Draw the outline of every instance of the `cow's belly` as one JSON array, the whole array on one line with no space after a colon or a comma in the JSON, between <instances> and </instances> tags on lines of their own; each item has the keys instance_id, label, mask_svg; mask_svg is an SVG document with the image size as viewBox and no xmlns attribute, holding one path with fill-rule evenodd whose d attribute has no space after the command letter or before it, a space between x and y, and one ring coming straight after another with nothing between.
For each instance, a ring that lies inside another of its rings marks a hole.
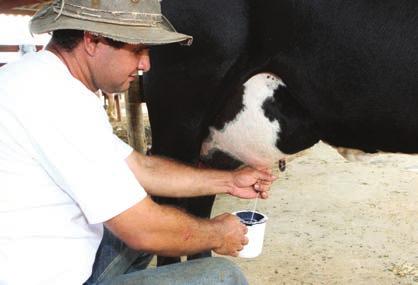
<instances>
[{"instance_id":1,"label":"cow's belly","mask_svg":"<svg viewBox=\"0 0 418 285\"><path fill-rule=\"evenodd\" d=\"M207 139L203 143L200 155L209 160L214 152L220 151L245 164L260 167L270 166L285 156L276 146L281 130L279 120L268 118L265 113L265 104L272 100L274 94L281 86L285 86L282 81L278 77L268 73L260 73L250 78L243 86L243 92L237 96L242 96L242 108L233 119L227 122L221 122L223 129L216 129L214 126L209 128L210 133Z\"/></svg>"}]
</instances>

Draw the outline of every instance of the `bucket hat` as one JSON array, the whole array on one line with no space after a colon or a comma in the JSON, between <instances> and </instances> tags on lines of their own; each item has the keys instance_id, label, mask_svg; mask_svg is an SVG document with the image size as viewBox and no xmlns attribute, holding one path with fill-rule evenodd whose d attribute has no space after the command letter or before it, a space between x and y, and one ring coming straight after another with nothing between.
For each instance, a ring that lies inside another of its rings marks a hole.
<instances>
[{"instance_id":1,"label":"bucket hat","mask_svg":"<svg viewBox=\"0 0 418 285\"><path fill-rule=\"evenodd\" d=\"M161 7L160 0L54 0L53 2L37 12L32 18L30 24L31 33L38 34L64 29L72 29L88 31L114 40L132 44L158 45L179 42L188 45L192 43L192 37L178 32L174 28L161 12Z\"/></svg>"}]
</instances>

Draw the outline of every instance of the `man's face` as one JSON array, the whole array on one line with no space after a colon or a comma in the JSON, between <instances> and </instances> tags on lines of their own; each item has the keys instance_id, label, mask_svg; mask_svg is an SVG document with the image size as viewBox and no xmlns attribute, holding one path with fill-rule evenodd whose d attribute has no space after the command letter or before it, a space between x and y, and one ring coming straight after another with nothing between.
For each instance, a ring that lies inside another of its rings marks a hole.
<instances>
[{"instance_id":1,"label":"man's face","mask_svg":"<svg viewBox=\"0 0 418 285\"><path fill-rule=\"evenodd\" d=\"M139 69L146 72L150 69L149 48L143 45L126 44L121 48L114 48L101 39L97 44L97 49L91 67L92 81L96 88L108 93L116 93L128 90L130 83L135 80Z\"/></svg>"}]
</instances>

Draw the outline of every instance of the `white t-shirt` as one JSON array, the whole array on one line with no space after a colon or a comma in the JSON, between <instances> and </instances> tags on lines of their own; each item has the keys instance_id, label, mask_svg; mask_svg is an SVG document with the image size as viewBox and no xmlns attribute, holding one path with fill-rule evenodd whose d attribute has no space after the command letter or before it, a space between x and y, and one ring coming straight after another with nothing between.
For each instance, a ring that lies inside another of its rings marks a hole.
<instances>
[{"instance_id":1,"label":"white t-shirt","mask_svg":"<svg viewBox=\"0 0 418 285\"><path fill-rule=\"evenodd\" d=\"M26 54L21 60L0 68L0 284L61 284L82 284L90 275L95 255L103 234L102 223L126 210L143 199L146 195L124 160L133 150L114 135L99 98L71 75L65 65L50 51Z\"/></svg>"}]
</instances>

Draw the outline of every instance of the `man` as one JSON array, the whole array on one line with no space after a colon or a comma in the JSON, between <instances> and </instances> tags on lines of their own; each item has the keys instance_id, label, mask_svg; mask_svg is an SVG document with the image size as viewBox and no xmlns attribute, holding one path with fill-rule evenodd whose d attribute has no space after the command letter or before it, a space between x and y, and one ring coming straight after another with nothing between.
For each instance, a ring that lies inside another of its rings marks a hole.
<instances>
[{"instance_id":1,"label":"man","mask_svg":"<svg viewBox=\"0 0 418 285\"><path fill-rule=\"evenodd\" d=\"M135 272L135 268L143 268L149 260L149 255L138 253L140 251L172 256L191 254L206 250L214 250L217 254L236 256L247 242L246 229L232 214L222 214L210 220L197 219L177 209L155 204L147 195L186 197L226 193L243 198L267 197L267 191L274 179L268 172L245 168L232 172L196 169L160 157L146 157L135 151L114 136L100 101L94 93L99 89L110 93L126 91L139 70L150 70L148 47L157 44L191 41L189 36L177 33L161 14L159 0L119 1L57 0L33 17L30 30L35 33L53 32L53 36L45 51L25 55L20 61L4 66L0 73L0 284L83 284L91 275L94 261L94 273L88 284L247 284L242 274L230 261L219 258L210 258ZM101 250L96 254L103 235L103 223L109 231L106 236L114 234L137 253L119 244L117 248L103 240ZM113 260L106 260L116 252Z\"/></svg>"}]
</instances>

